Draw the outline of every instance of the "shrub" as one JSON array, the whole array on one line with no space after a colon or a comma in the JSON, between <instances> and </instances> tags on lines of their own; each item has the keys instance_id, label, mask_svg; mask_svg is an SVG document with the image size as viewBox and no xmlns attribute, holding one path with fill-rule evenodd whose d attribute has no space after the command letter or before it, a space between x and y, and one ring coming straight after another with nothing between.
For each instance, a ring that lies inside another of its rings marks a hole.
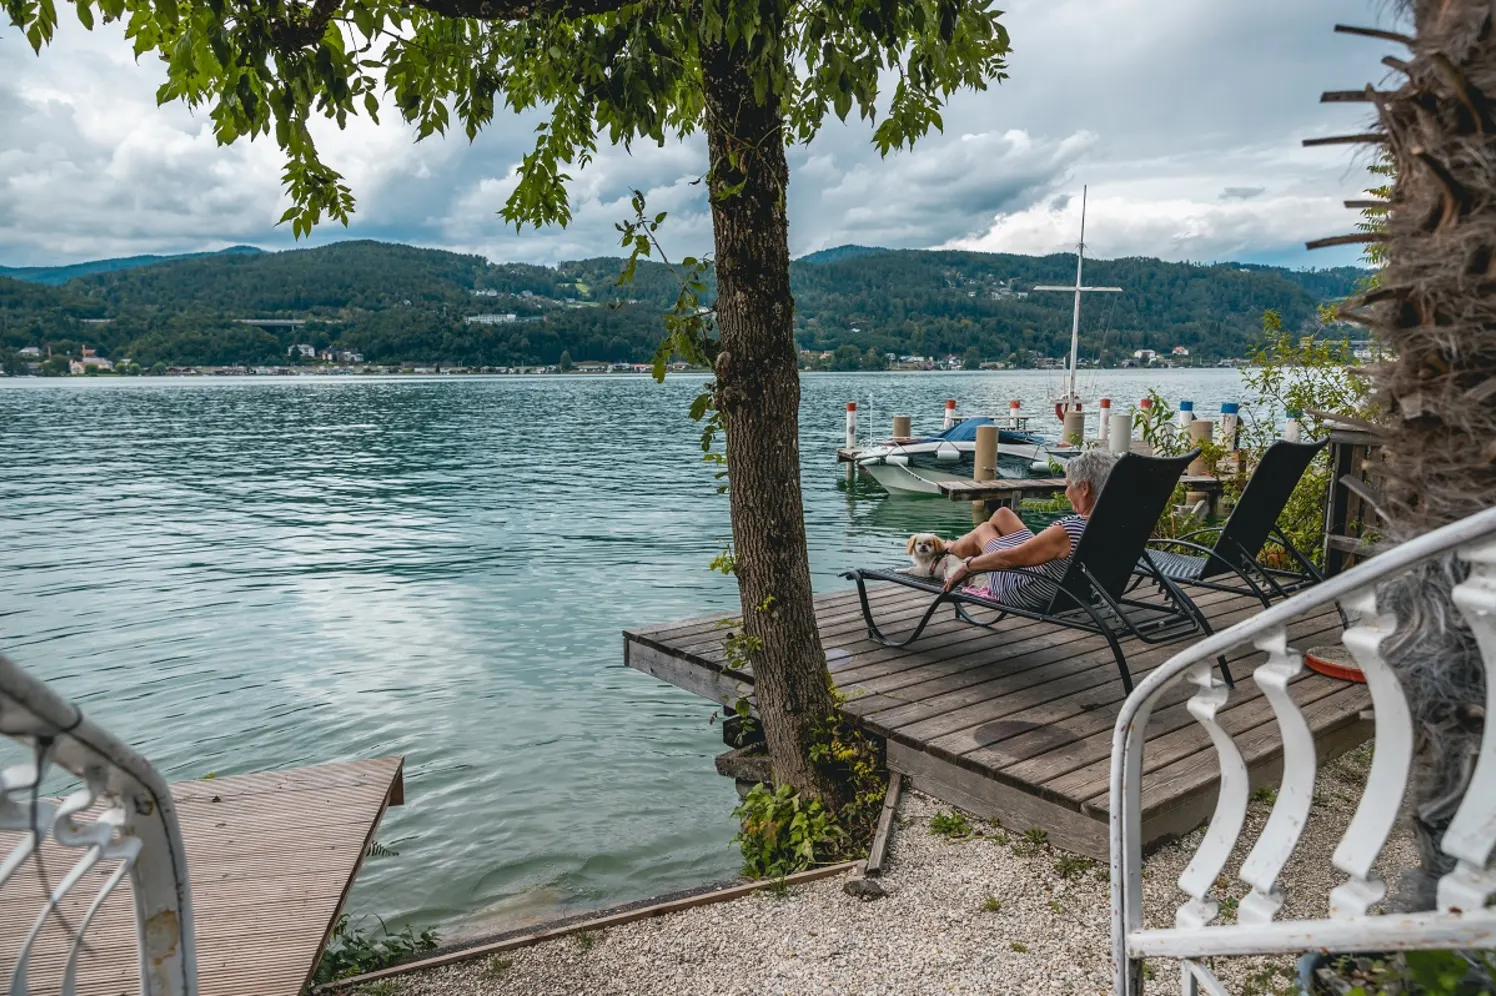
<instances>
[{"instance_id":1,"label":"shrub","mask_svg":"<svg viewBox=\"0 0 1496 996\"><path fill-rule=\"evenodd\" d=\"M778 878L834 860L845 834L818 800L805 801L786 784L772 790L759 783L733 812L741 820L741 828L735 838L744 860L743 874L750 878Z\"/></svg>"}]
</instances>

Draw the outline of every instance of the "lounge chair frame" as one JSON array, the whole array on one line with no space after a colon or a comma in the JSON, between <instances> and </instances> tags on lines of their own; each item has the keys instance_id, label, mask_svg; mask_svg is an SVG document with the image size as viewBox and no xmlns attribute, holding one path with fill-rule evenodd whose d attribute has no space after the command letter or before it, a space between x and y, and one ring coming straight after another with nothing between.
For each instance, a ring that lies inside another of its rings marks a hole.
<instances>
[{"instance_id":1,"label":"lounge chair frame","mask_svg":"<svg viewBox=\"0 0 1496 996\"><path fill-rule=\"evenodd\" d=\"M1163 570L1176 582L1208 589L1256 597L1265 606L1324 580L1323 575L1275 524L1305 471L1327 442L1301 443L1279 440L1263 456L1226 523L1206 527L1177 538L1150 540L1148 549L1165 553L1173 549L1191 550L1201 558L1194 575L1160 568L1156 561L1138 562L1139 581L1153 570ZM1298 571L1267 566L1259 560L1262 548L1271 539L1280 544L1299 567ZM1209 536L1216 537L1209 546L1195 540ZM1233 574L1239 583L1223 580Z\"/></svg>"},{"instance_id":2,"label":"lounge chair frame","mask_svg":"<svg viewBox=\"0 0 1496 996\"><path fill-rule=\"evenodd\" d=\"M919 638L942 605L951 604L958 620L989 629L1010 615L1101 635L1112 652L1125 690L1134 685L1119 639L1130 635L1147 644L1163 644L1197 633L1213 633L1204 615L1173 580L1156 567L1146 551L1147 531L1162 512L1183 469L1199 452L1195 451L1176 458L1159 458L1128 454L1121 458L1098 499L1093 516L1127 502L1133 507L1116 513L1133 536L1116 538L1091 527L1083 534L1061 581L1029 568L1013 568L1002 573L1022 574L1056 583L1058 590L1044 609L1033 609L979 596L961 588L946 592L942 583L894 569L855 569L842 575L856 583L869 638L891 647L906 647ZM928 592L935 596L910 634L901 638L889 636L876 624L865 585L870 581L884 581ZM1128 595L1143 580L1153 581L1163 601L1146 603ZM1142 576L1114 568L1129 544L1139 551L1136 561ZM971 614L967 606L996 610L998 615L985 623ZM1150 493L1120 495L1142 483ZM1223 659L1219 664L1227 684L1233 681Z\"/></svg>"}]
</instances>

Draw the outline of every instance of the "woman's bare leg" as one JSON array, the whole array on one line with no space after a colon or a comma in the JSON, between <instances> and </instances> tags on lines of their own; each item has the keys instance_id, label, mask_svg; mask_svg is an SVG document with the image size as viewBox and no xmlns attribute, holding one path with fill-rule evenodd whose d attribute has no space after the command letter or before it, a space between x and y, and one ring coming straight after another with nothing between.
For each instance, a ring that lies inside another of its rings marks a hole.
<instances>
[{"instance_id":1,"label":"woman's bare leg","mask_svg":"<svg viewBox=\"0 0 1496 996\"><path fill-rule=\"evenodd\" d=\"M986 544L1001 535L995 527L989 522L983 522L970 532L950 542L947 547L947 552L961 558L976 556L982 553Z\"/></svg>"},{"instance_id":2,"label":"woman's bare leg","mask_svg":"<svg viewBox=\"0 0 1496 996\"><path fill-rule=\"evenodd\" d=\"M986 544L995 538L1008 535L1027 528L1016 513L1005 506L998 508L987 522L981 523L973 530L949 543L947 549L949 553L962 558L979 555L984 551Z\"/></svg>"},{"instance_id":3,"label":"woman's bare leg","mask_svg":"<svg viewBox=\"0 0 1496 996\"><path fill-rule=\"evenodd\" d=\"M998 535L1004 536L1027 528L1018 515L1010 508L1006 506L1001 506L993 514L988 521Z\"/></svg>"}]
</instances>

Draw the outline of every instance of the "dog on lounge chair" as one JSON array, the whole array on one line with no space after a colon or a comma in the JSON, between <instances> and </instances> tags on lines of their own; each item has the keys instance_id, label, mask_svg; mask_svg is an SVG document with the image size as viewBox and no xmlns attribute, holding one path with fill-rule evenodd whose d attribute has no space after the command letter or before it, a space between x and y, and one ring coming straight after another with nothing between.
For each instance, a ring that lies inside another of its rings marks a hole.
<instances>
[{"instance_id":1,"label":"dog on lounge chair","mask_svg":"<svg viewBox=\"0 0 1496 996\"><path fill-rule=\"evenodd\" d=\"M960 559L949 553L946 541L937 535L928 533L919 533L911 536L905 548L912 562L912 567L907 573L916 576L947 579L960 563Z\"/></svg>"}]
</instances>

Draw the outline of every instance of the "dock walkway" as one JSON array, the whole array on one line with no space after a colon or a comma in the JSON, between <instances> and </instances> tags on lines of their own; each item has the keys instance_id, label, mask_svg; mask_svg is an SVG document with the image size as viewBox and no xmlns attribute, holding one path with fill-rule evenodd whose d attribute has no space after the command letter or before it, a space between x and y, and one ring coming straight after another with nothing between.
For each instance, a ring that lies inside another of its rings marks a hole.
<instances>
[{"instance_id":1,"label":"dock walkway","mask_svg":"<svg viewBox=\"0 0 1496 996\"><path fill-rule=\"evenodd\" d=\"M888 741L888 767L905 775L923 792L1018 831L1039 827L1055 845L1103 860L1108 854L1108 794L1112 729L1125 694L1113 658L1102 637L1011 616L990 630L959 622L944 610L912 647L894 649L869 640L854 590L817 597L817 619L833 680L846 698L843 712ZM1143 791L1145 843L1189 832L1212 813L1220 772L1207 732L1186 711L1190 686L1174 689L1149 720ZM728 617L718 615L624 632L625 663L695 693L729 705L752 693L752 673L727 669L722 646ZM1371 704L1364 685L1350 684L1305 670L1290 685L1315 735L1321 764L1366 740L1372 724L1360 716ZM1281 770L1281 738L1269 704L1250 676L1266 655L1239 653L1231 665L1238 682L1228 706L1217 715L1247 759L1254 786L1270 782ZM915 623L931 595L887 584L870 588L870 600L885 632ZM1257 600L1227 593L1195 591L1193 596L1217 630L1261 610ZM1332 609L1290 627L1292 645L1302 648L1339 639L1340 621ZM1154 646L1123 640L1133 675L1138 681L1184 645Z\"/></svg>"},{"instance_id":2,"label":"dock walkway","mask_svg":"<svg viewBox=\"0 0 1496 996\"><path fill-rule=\"evenodd\" d=\"M187 854L193 903L199 985L202 996L298 996L310 976L386 808L403 803L403 758L390 757L171 784ZM138 992L136 937L129 885L125 882L106 901L85 936L87 948L79 963L78 993L111 995ZM81 888L69 893L45 929L31 960L32 993L44 996L57 992L68 951L69 925L78 923L97 889ZM42 891L33 862L28 862L0 895L0 966L13 966L19 945L42 906ZM41 850L48 882L60 882L78 856L51 842ZM20 835L0 832L0 854L7 853ZM95 872L86 881L102 885L105 872Z\"/></svg>"}]
</instances>

